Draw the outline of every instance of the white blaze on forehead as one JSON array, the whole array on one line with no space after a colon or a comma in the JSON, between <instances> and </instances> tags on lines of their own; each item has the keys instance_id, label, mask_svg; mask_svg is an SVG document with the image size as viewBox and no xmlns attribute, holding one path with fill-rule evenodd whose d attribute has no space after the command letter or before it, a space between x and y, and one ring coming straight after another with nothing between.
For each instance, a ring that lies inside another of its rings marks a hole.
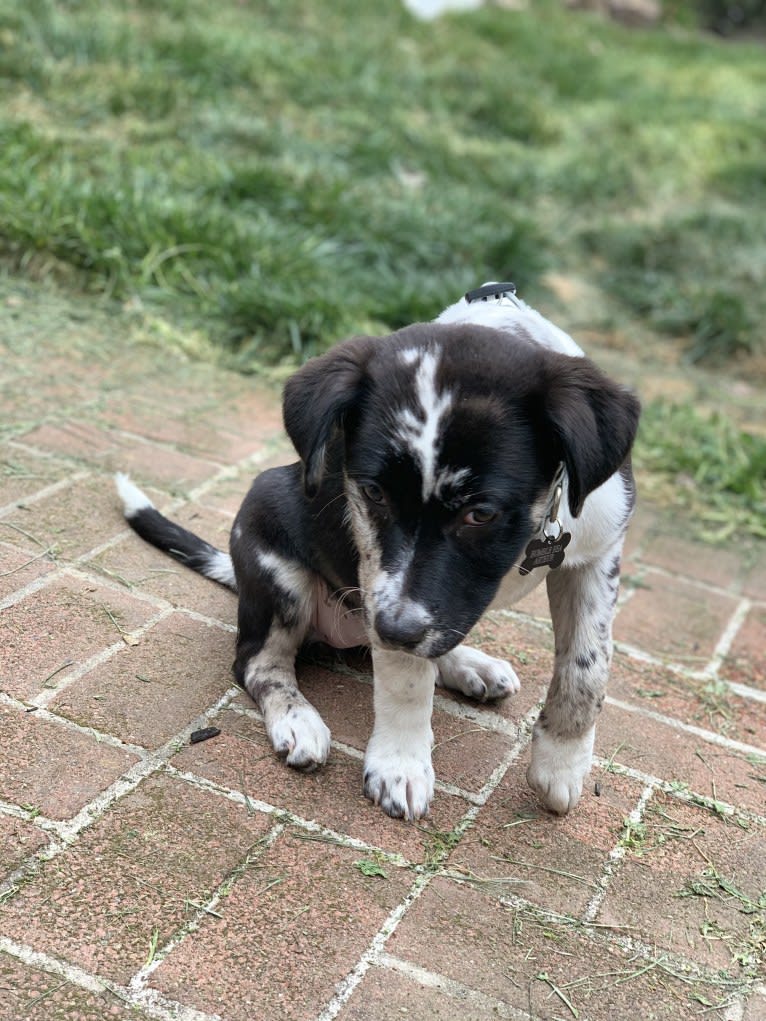
<instances>
[{"instance_id":1,"label":"white blaze on forehead","mask_svg":"<svg viewBox=\"0 0 766 1021\"><path fill-rule=\"evenodd\" d=\"M414 349L406 349L400 353L401 360L408 365L417 365L414 381L414 394L423 414L419 416L407 408L400 409L396 416L396 435L408 448L419 463L423 480L422 493L424 502L434 493L437 483L437 466L439 431L442 419L452 405L452 396L449 391L437 392L436 373L438 366L438 355L432 351L418 351Z\"/></svg>"}]
</instances>

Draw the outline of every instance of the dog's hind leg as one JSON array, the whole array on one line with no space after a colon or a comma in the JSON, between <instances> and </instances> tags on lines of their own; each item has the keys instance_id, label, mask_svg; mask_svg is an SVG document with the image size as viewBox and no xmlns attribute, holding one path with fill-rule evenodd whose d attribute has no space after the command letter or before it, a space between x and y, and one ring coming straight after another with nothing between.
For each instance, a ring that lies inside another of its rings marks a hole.
<instances>
[{"instance_id":1,"label":"dog's hind leg","mask_svg":"<svg viewBox=\"0 0 766 1021\"><path fill-rule=\"evenodd\" d=\"M309 772L315 770L327 760L330 744L330 732L315 709L299 690L295 672L296 654L306 635L311 611L312 575L307 569L297 566L292 573L292 591L287 591L283 581L278 589L272 576L267 584L264 578L253 577L240 582L239 624L235 676L257 704L263 716L267 734L276 752L291 767Z\"/></svg>"},{"instance_id":2,"label":"dog's hind leg","mask_svg":"<svg viewBox=\"0 0 766 1021\"><path fill-rule=\"evenodd\" d=\"M555 659L553 676L542 711L533 731L531 763L527 772L528 782L549 809L562 815L574 807L580 798L584 779L590 769L595 732L595 720L602 707L612 655L612 624L619 583L621 541L593 563L577 567L563 567L548 573L547 582L555 639Z\"/></svg>"}]
</instances>

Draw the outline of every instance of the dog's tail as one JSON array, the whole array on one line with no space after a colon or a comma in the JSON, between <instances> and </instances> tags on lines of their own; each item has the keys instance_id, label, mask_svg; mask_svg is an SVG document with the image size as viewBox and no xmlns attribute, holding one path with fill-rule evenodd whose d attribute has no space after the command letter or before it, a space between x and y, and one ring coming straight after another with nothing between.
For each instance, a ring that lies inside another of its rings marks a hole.
<instances>
[{"instance_id":1,"label":"dog's tail","mask_svg":"<svg viewBox=\"0 0 766 1021\"><path fill-rule=\"evenodd\" d=\"M214 547L189 531L169 520L156 509L147 495L134 484L126 474L118 473L115 477L116 488L123 504L124 515L131 528L143 539L188 567L236 592L236 581L230 555Z\"/></svg>"}]
</instances>

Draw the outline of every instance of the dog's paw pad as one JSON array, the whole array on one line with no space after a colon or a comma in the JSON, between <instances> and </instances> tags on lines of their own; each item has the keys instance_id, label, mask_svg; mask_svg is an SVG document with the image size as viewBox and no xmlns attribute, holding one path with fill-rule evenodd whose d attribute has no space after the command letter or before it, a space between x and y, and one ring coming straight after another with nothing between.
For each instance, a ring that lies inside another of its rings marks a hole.
<instances>
[{"instance_id":1,"label":"dog's paw pad","mask_svg":"<svg viewBox=\"0 0 766 1021\"><path fill-rule=\"evenodd\" d=\"M314 771L326 762L330 747L330 732L315 709L308 704L291 709L277 720L272 722L269 728L269 735L273 746L278 756L284 759L289 767L308 772Z\"/></svg>"},{"instance_id":2,"label":"dog's paw pad","mask_svg":"<svg viewBox=\"0 0 766 1021\"><path fill-rule=\"evenodd\" d=\"M430 749L421 756L404 755L396 752L370 751L369 745L365 763L364 782L364 795L389 815L395 818L403 818L411 821L427 816L434 793L434 773L430 759Z\"/></svg>"}]
</instances>

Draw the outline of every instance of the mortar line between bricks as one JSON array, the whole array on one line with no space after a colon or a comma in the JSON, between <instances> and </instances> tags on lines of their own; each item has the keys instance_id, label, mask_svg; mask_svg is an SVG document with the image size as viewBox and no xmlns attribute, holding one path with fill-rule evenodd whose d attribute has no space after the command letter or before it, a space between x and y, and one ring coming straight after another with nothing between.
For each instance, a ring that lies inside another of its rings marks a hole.
<instances>
[{"instance_id":1,"label":"mortar line between bricks","mask_svg":"<svg viewBox=\"0 0 766 1021\"><path fill-rule=\"evenodd\" d=\"M677 786L676 781L669 781L625 765L594 756L593 765L654 787L686 804L718 813L722 812L727 816L737 817L751 821L766 827L766 817L746 808L734 806L727 802Z\"/></svg>"},{"instance_id":2,"label":"mortar line between bricks","mask_svg":"<svg viewBox=\"0 0 766 1021\"><path fill-rule=\"evenodd\" d=\"M503 906L526 912L547 926L563 925L598 945L616 947L654 964L667 963L667 973L688 983L691 977L722 989L730 989L733 995L739 996L753 989L754 982L747 979L726 979L720 969L712 970L678 952L648 944L619 930L631 928L588 922L540 906L517 895L508 894L497 899ZM457 877L449 876L450 880L462 883Z\"/></svg>"},{"instance_id":3,"label":"mortar line between bricks","mask_svg":"<svg viewBox=\"0 0 766 1021\"><path fill-rule=\"evenodd\" d=\"M353 969L338 985L336 994L321 1012L316 1016L315 1021L333 1021L361 982L369 969L376 961L382 952L384 947L409 909L417 900L432 880L431 874L424 874L417 877L405 897L391 912Z\"/></svg>"},{"instance_id":4,"label":"mortar line between bricks","mask_svg":"<svg viewBox=\"0 0 766 1021\"><path fill-rule=\"evenodd\" d=\"M123 439L170 453L177 453L208 465L215 470L225 467L224 463L214 458L193 451L176 442L149 437L118 427L104 426L86 419L88 424L94 425L101 431L106 431L111 435Z\"/></svg>"},{"instance_id":5,"label":"mortar line between bricks","mask_svg":"<svg viewBox=\"0 0 766 1021\"><path fill-rule=\"evenodd\" d=\"M147 988L152 974L191 933L198 931L205 919L215 913L215 909L224 897L228 895L240 877L247 869L251 863L251 855L257 848L264 851L271 847L286 829L286 823L280 820L275 823L267 835L256 843L243 861L234 866L203 905L199 906L192 918L177 930L175 934L159 949L154 953L152 961L140 968L131 978L127 986L135 996L153 992Z\"/></svg>"},{"instance_id":6,"label":"mortar line between bricks","mask_svg":"<svg viewBox=\"0 0 766 1021\"><path fill-rule=\"evenodd\" d=\"M437 873L423 873L413 886L407 897L395 908L355 967L341 984L339 990L324 1010L316 1017L315 1021L333 1021L360 983L371 966L377 964L381 958L384 947L406 913ZM480 793L483 805L490 795L497 787L508 770L531 738L531 722L540 710L536 706L525 716L528 732L522 732L514 745L492 774ZM451 832L458 836L457 844L474 821L481 808L481 804L473 804Z\"/></svg>"},{"instance_id":7,"label":"mortar line between bricks","mask_svg":"<svg viewBox=\"0 0 766 1021\"><path fill-rule=\"evenodd\" d=\"M160 610L166 610L169 614L176 612L196 621L210 625L231 633L236 633L237 627L226 622L181 605L176 605L163 597L146 592L139 587L126 586L123 582L112 580L108 575L104 575L97 568L93 568L93 573L83 570L74 563L63 567L59 573L75 578L81 581L92 583L95 575L101 585L123 595L127 592L132 597L156 607ZM142 625L125 634L129 636L138 635L148 629L146 625Z\"/></svg>"},{"instance_id":8,"label":"mortar line between bricks","mask_svg":"<svg viewBox=\"0 0 766 1021\"><path fill-rule=\"evenodd\" d=\"M54 685L46 688L31 700L30 704L38 708L47 708L55 698L95 668L107 662L126 647L126 637L137 641L154 626L172 614L170 609L160 609L155 615L138 628L124 634L118 641L96 653L80 664L73 664L73 669L64 675L59 675L60 681Z\"/></svg>"},{"instance_id":9,"label":"mortar line between bricks","mask_svg":"<svg viewBox=\"0 0 766 1021\"><path fill-rule=\"evenodd\" d=\"M671 571L665 568L641 561L641 569L647 574L655 574L670 580L680 580L692 587L709 594L726 597L730 599L737 599L741 598L739 594L734 592L730 589L723 588L712 583L688 576L678 571Z\"/></svg>"},{"instance_id":10,"label":"mortar line between bricks","mask_svg":"<svg viewBox=\"0 0 766 1021\"><path fill-rule=\"evenodd\" d=\"M140 758L145 758L151 754L147 749L127 742L109 733L92 726L80 724L33 702L26 703L0 691L0 704L23 712L28 715L33 715L37 719L42 719L64 729L80 734L96 741Z\"/></svg>"},{"instance_id":11,"label":"mortar line between bricks","mask_svg":"<svg viewBox=\"0 0 766 1021\"><path fill-rule=\"evenodd\" d=\"M179 744L185 744L192 732L203 724L238 693L239 689L232 687L215 703L155 752L129 745L110 735L105 735L111 745L139 756L139 761L124 772L108 787L67 820L54 820L40 815L29 820L49 835L54 834L47 847L32 852L0 886L4 890L15 887L16 880L21 879L36 871L39 862L52 859L72 845L84 830L99 821L116 802L134 790L147 777L164 769L169 773L178 773L167 763ZM46 714L50 721L93 737L93 728L86 728L53 714ZM25 706L0 691L0 703Z\"/></svg>"},{"instance_id":12,"label":"mortar line between bricks","mask_svg":"<svg viewBox=\"0 0 766 1021\"><path fill-rule=\"evenodd\" d=\"M15 590L7 596L0 600L0 611L10 608L29 596L34 594L52 584L54 580L61 577L63 569L59 567L59 569L40 576L34 579L19 589Z\"/></svg>"},{"instance_id":13,"label":"mortar line between bricks","mask_svg":"<svg viewBox=\"0 0 766 1021\"><path fill-rule=\"evenodd\" d=\"M424 988L437 990L450 998L473 1007L478 1011L511 1021L540 1021L539 1016L531 1014L504 1001L497 999L457 981L390 954L383 952L374 963L380 968L401 974Z\"/></svg>"},{"instance_id":14,"label":"mortar line between bricks","mask_svg":"<svg viewBox=\"0 0 766 1021\"><path fill-rule=\"evenodd\" d=\"M648 652L622 640L616 639L614 643L614 650L638 662L663 669L687 679L698 680L710 680L711 676L706 672L706 668L700 669L694 669L687 665L675 662L671 658L666 659Z\"/></svg>"},{"instance_id":15,"label":"mortar line between bricks","mask_svg":"<svg viewBox=\"0 0 766 1021\"><path fill-rule=\"evenodd\" d=\"M273 456L280 446L284 446L286 450L294 450L289 443L282 442L287 439L283 429L271 434L268 440L262 441L264 445L263 449L239 459L231 464L224 465L216 475L200 483L189 491L189 498L187 502L192 503L205 496L208 491L220 482L236 478L244 471L250 469L256 469L259 465Z\"/></svg>"},{"instance_id":16,"label":"mortar line between bricks","mask_svg":"<svg viewBox=\"0 0 766 1021\"><path fill-rule=\"evenodd\" d=\"M506 619L533 626L533 627L550 635L553 631L550 619L533 615L520 610L508 608L498 608L487 611L486 615L491 619L492 615L497 615Z\"/></svg>"},{"instance_id":17,"label":"mortar line between bricks","mask_svg":"<svg viewBox=\"0 0 766 1021\"><path fill-rule=\"evenodd\" d=\"M745 597L739 603L728 622L714 650L713 654L705 670L711 677L717 677L719 670L744 622L752 606L751 600Z\"/></svg>"},{"instance_id":18,"label":"mortar line between bricks","mask_svg":"<svg viewBox=\"0 0 766 1021\"><path fill-rule=\"evenodd\" d=\"M222 1021L219 1015L211 1015L186 1006L152 991L152 995L137 995L129 989L104 977L94 975L76 965L0 935L0 950L29 967L57 976L76 987L97 995L109 992L117 1000L131 1007L136 1007L157 1021Z\"/></svg>"},{"instance_id":19,"label":"mortar line between bricks","mask_svg":"<svg viewBox=\"0 0 766 1021\"><path fill-rule=\"evenodd\" d=\"M655 785L647 784L644 788L635 807L629 814L617 843L610 852L607 860L604 864L599 882L599 888L589 902L582 916L584 922L594 922L607 894L612 880L618 872L627 852L625 842L630 826L634 826L642 822L647 807L656 789Z\"/></svg>"},{"instance_id":20,"label":"mortar line between bricks","mask_svg":"<svg viewBox=\"0 0 766 1021\"><path fill-rule=\"evenodd\" d=\"M285 821L309 833L318 835L339 846L377 855L396 867L418 867L396 852L391 852L346 834L341 833L314 821L306 819L288 810L253 797L244 792L216 783L189 771L183 771L169 764L164 767L163 772L199 789L226 799L245 808L249 811L256 811Z\"/></svg>"},{"instance_id":21,"label":"mortar line between bricks","mask_svg":"<svg viewBox=\"0 0 766 1021\"><path fill-rule=\"evenodd\" d=\"M91 471L81 470L66 478L45 486L31 494L0 507L0 519L20 509L20 505L28 505L36 503L90 477ZM41 451L35 451L39 456L44 457L49 456Z\"/></svg>"},{"instance_id":22,"label":"mortar line between bricks","mask_svg":"<svg viewBox=\"0 0 766 1021\"><path fill-rule=\"evenodd\" d=\"M657 722L670 727L675 730L694 735L709 744L714 744L732 751L766 756L766 749L738 741L662 714L642 706L636 706L607 695L605 700L607 704L626 712Z\"/></svg>"}]
</instances>

